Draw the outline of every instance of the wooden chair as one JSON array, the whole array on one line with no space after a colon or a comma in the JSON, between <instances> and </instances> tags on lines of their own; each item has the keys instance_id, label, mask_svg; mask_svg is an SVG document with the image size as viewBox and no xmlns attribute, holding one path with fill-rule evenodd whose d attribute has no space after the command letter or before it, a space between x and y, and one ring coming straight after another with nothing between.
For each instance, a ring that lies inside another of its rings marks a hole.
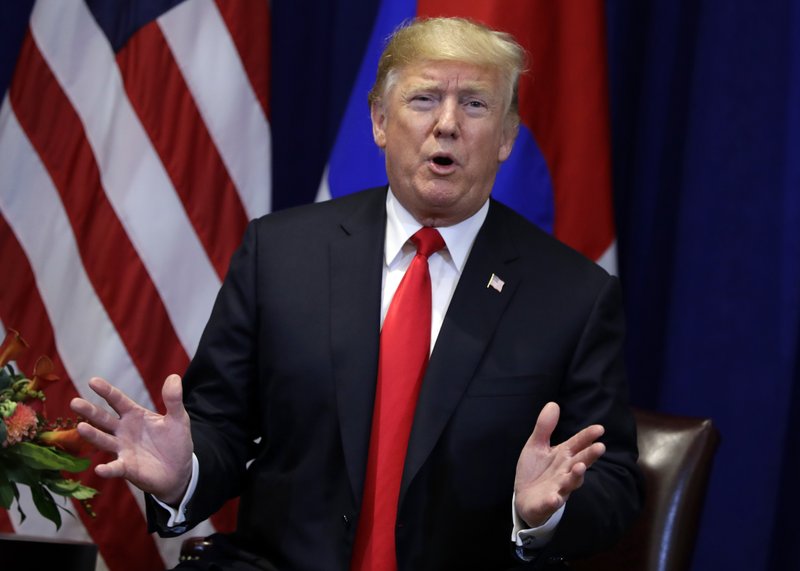
<instances>
[{"instance_id":1,"label":"wooden chair","mask_svg":"<svg viewBox=\"0 0 800 571\"><path fill-rule=\"evenodd\" d=\"M720 440L719 433L710 420L639 410L635 410L638 433L639 465L645 478L646 496L643 510L631 529L611 550L586 559L570 562L570 569L581 571L687 571L690 566L714 455Z\"/></svg>"}]
</instances>

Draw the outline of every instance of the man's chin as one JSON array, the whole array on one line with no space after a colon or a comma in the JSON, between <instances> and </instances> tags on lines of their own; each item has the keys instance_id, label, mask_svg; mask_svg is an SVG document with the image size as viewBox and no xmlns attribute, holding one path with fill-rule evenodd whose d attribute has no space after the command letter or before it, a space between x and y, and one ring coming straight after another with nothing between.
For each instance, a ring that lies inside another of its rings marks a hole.
<instances>
[{"instance_id":1,"label":"man's chin","mask_svg":"<svg viewBox=\"0 0 800 571\"><path fill-rule=\"evenodd\" d=\"M418 207L414 216L426 226L449 226L464 220L476 212L483 203L473 205L462 193L441 192L429 192L418 195Z\"/></svg>"},{"instance_id":2,"label":"man's chin","mask_svg":"<svg viewBox=\"0 0 800 571\"><path fill-rule=\"evenodd\" d=\"M427 181L416 194L419 200L430 208L439 212L448 210L457 207L458 203L464 198L468 191L456 182L446 179L438 179Z\"/></svg>"}]
</instances>

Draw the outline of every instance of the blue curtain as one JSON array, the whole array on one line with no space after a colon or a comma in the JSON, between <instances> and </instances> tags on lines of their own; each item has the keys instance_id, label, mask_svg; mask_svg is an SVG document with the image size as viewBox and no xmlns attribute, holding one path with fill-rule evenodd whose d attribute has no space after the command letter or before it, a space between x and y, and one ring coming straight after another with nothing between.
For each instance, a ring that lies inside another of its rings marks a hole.
<instances>
[{"instance_id":1,"label":"blue curtain","mask_svg":"<svg viewBox=\"0 0 800 571\"><path fill-rule=\"evenodd\" d=\"M800 568L794 548L798 545L798 476L800 379L798 366L800 289L800 3L790 0L742 1L651 0L647 2L608 2L615 185L622 273L629 323L628 359L634 402L643 406L678 413L712 417L724 435L712 478L693 569L783 570Z\"/></svg>"}]
</instances>

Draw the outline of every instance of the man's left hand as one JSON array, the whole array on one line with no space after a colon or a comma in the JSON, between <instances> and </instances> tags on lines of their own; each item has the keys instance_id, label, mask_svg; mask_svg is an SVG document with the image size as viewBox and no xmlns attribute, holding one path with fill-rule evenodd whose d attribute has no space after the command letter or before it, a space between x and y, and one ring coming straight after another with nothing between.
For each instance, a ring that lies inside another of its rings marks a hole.
<instances>
[{"instance_id":1,"label":"man's left hand","mask_svg":"<svg viewBox=\"0 0 800 571\"><path fill-rule=\"evenodd\" d=\"M560 410L556 403L550 402L542 409L532 434L523 448L518 461L515 479L515 508L519 516L531 527L537 527L544 524L567 500L570 494L583 484L585 472L605 451L605 445L596 441L604 434L604 428L600 425L592 425L582 430L561 444L551 447L550 440L559 418Z\"/></svg>"}]
</instances>

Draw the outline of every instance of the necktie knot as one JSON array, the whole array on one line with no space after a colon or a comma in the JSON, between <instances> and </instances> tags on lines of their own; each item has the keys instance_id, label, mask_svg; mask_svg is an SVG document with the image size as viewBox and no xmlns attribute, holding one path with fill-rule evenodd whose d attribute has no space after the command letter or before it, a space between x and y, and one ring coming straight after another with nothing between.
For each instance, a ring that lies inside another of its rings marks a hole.
<instances>
[{"instance_id":1,"label":"necktie knot","mask_svg":"<svg viewBox=\"0 0 800 571\"><path fill-rule=\"evenodd\" d=\"M444 248L445 243L439 232L435 228L427 227L423 227L410 237L417 248L417 253L427 258L432 254Z\"/></svg>"}]
</instances>

